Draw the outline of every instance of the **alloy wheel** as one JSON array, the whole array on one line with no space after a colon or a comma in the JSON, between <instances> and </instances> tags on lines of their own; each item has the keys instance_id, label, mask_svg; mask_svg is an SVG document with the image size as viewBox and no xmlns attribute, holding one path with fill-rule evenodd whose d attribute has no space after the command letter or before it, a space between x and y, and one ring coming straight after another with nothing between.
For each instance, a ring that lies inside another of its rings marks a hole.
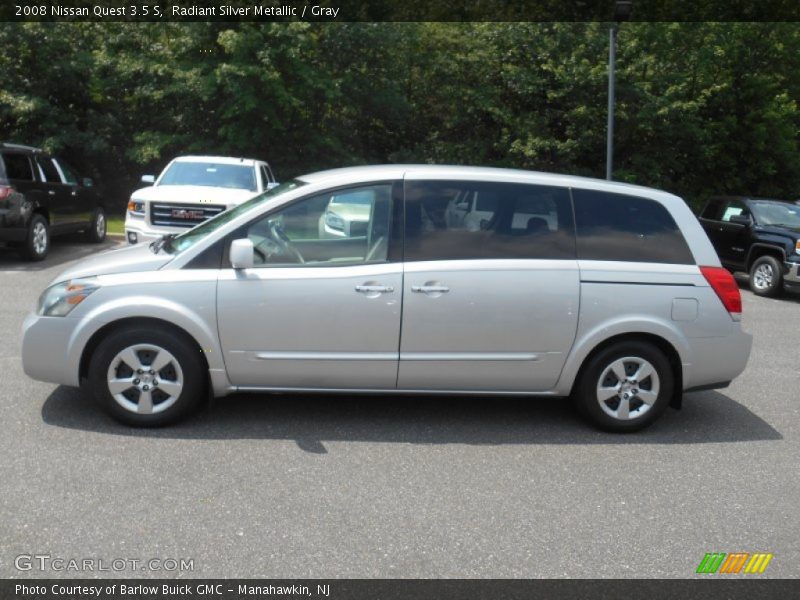
<instances>
[{"instance_id":1,"label":"alloy wheel","mask_svg":"<svg viewBox=\"0 0 800 600\"><path fill-rule=\"evenodd\" d=\"M184 387L183 372L176 358L168 351L154 344L137 344L128 347L118 353L110 363L107 374L107 385L112 396L118 404L128 411L139 414L152 414L165 411L177 401Z\"/></svg>"},{"instance_id":2,"label":"alloy wheel","mask_svg":"<svg viewBox=\"0 0 800 600\"><path fill-rule=\"evenodd\" d=\"M615 419L626 421L640 417L649 411L658 398L660 389L660 381L655 367L648 361L640 357L630 356L616 359L602 371L596 386L596 399L603 412Z\"/></svg>"}]
</instances>

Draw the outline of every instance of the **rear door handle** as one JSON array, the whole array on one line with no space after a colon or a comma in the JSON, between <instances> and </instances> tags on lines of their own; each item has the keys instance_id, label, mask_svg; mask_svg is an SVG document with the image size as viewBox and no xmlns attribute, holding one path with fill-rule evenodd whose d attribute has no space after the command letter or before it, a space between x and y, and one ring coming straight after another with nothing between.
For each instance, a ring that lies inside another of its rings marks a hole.
<instances>
[{"instance_id":1,"label":"rear door handle","mask_svg":"<svg viewBox=\"0 0 800 600\"><path fill-rule=\"evenodd\" d=\"M446 293L450 291L449 287L441 285L411 285L411 291L417 293Z\"/></svg>"},{"instance_id":2,"label":"rear door handle","mask_svg":"<svg viewBox=\"0 0 800 600\"><path fill-rule=\"evenodd\" d=\"M362 293L392 293L395 289L391 286L377 285L355 285L355 291Z\"/></svg>"},{"instance_id":3,"label":"rear door handle","mask_svg":"<svg viewBox=\"0 0 800 600\"><path fill-rule=\"evenodd\" d=\"M49 190L48 193L50 195L55 195L56 193L55 191L51 190Z\"/></svg>"}]
</instances>

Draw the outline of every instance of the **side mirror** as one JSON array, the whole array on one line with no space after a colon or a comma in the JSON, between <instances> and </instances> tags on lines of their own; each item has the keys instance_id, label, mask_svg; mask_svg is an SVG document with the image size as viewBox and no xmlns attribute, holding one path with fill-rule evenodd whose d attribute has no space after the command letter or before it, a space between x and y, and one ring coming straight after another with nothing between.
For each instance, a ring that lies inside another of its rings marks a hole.
<instances>
[{"instance_id":1,"label":"side mirror","mask_svg":"<svg viewBox=\"0 0 800 600\"><path fill-rule=\"evenodd\" d=\"M155 176L153 175L143 175L141 178L141 182L144 183L153 184L155 181Z\"/></svg>"},{"instance_id":2,"label":"side mirror","mask_svg":"<svg viewBox=\"0 0 800 600\"><path fill-rule=\"evenodd\" d=\"M253 242L249 239L245 238L234 240L231 244L229 255L232 268L237 269L243 269L252 268L254 264L254 249Z\"/></svg>"},{"instance_id":3,"label":"side mirror","mask_svg":"<svg viewBox=\"0 0 800 600\"><path fill-rule=\"evenodd\" d=\"M735 215L731 216L730 221L732 223L748 226L752 225L752 217L749 215L743 215Z\"/></svg>"},{"instance_id":4,"label":"side mirror","mask_svg":"<svg viewBox=\"0 0 800 600\"><path fill-rule=\"evenodd\" d=\"M93 180L87 177L82 179L82 183L83 187L92 187L94 184Z\"/></svg>"}]
</instances>

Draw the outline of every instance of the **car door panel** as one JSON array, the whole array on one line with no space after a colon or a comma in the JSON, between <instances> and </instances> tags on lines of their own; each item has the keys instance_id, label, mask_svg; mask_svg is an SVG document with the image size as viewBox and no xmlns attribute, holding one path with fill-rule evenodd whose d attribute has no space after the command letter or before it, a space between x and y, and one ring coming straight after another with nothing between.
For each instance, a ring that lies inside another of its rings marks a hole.
<instances>
[{"instance_id":1,"label":"car door panel","mask_svg":"<svg viewBox=\"0 0 800 600\"><path fill-rule=\"evenodd\" d=\"M410 263L405 268L404 299L398 382L399 389L534 391L546 390L555 385L574 338L578 320L579 274L576 261L523 260L451 261Z\"/></svg>"},{"instance_id":2,"label":"car door panel","mask_svg":"<svg viewBox=\"0 0 800 600\"><path fill-rule=\"evenodd\" d=\"M249 387L339 389L360 388L393 389L396 384L401 311L402 267L399 263L334 267L257 268L240 271L229 269L222 271L218 284L218 325L228 373L233 385Z\"/></svg>"}]
</instances>

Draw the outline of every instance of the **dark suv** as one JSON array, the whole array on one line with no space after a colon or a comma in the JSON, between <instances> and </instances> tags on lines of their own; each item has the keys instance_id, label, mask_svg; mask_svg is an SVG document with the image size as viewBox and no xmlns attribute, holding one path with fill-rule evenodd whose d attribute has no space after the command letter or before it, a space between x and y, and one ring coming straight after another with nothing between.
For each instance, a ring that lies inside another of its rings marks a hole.
<instances>
[{"instance_id":1,"label":"dark suv","mask_svg":"<svg viewBox=\"0 0 800 600\"><path fill-rule=\"evenodd\" d=\"M744 197L717 197L711 199L700 214L700 221L716 250L723 265L731 271L743 271L749 273L751 290L759 296L777 296L784 287L800 286L800 205L789 201Z\"/></svg>"},{"instance_id":2,"label":"dark suv","mask_svg":"<svg viewBox=\"0 0 800 600\"><path fill-rule=\"evenodd\" d=\"M50 156L36 148L14 144L2 143L0 147L0 242L6 242L21 249L23 255L30 260L43 260L49 251L51 235L84 231L88 240L96 243L103 242L106 234L106 223L104 205L90 178L79 179L64 161Z\"/></svg>"}]
</instances>

